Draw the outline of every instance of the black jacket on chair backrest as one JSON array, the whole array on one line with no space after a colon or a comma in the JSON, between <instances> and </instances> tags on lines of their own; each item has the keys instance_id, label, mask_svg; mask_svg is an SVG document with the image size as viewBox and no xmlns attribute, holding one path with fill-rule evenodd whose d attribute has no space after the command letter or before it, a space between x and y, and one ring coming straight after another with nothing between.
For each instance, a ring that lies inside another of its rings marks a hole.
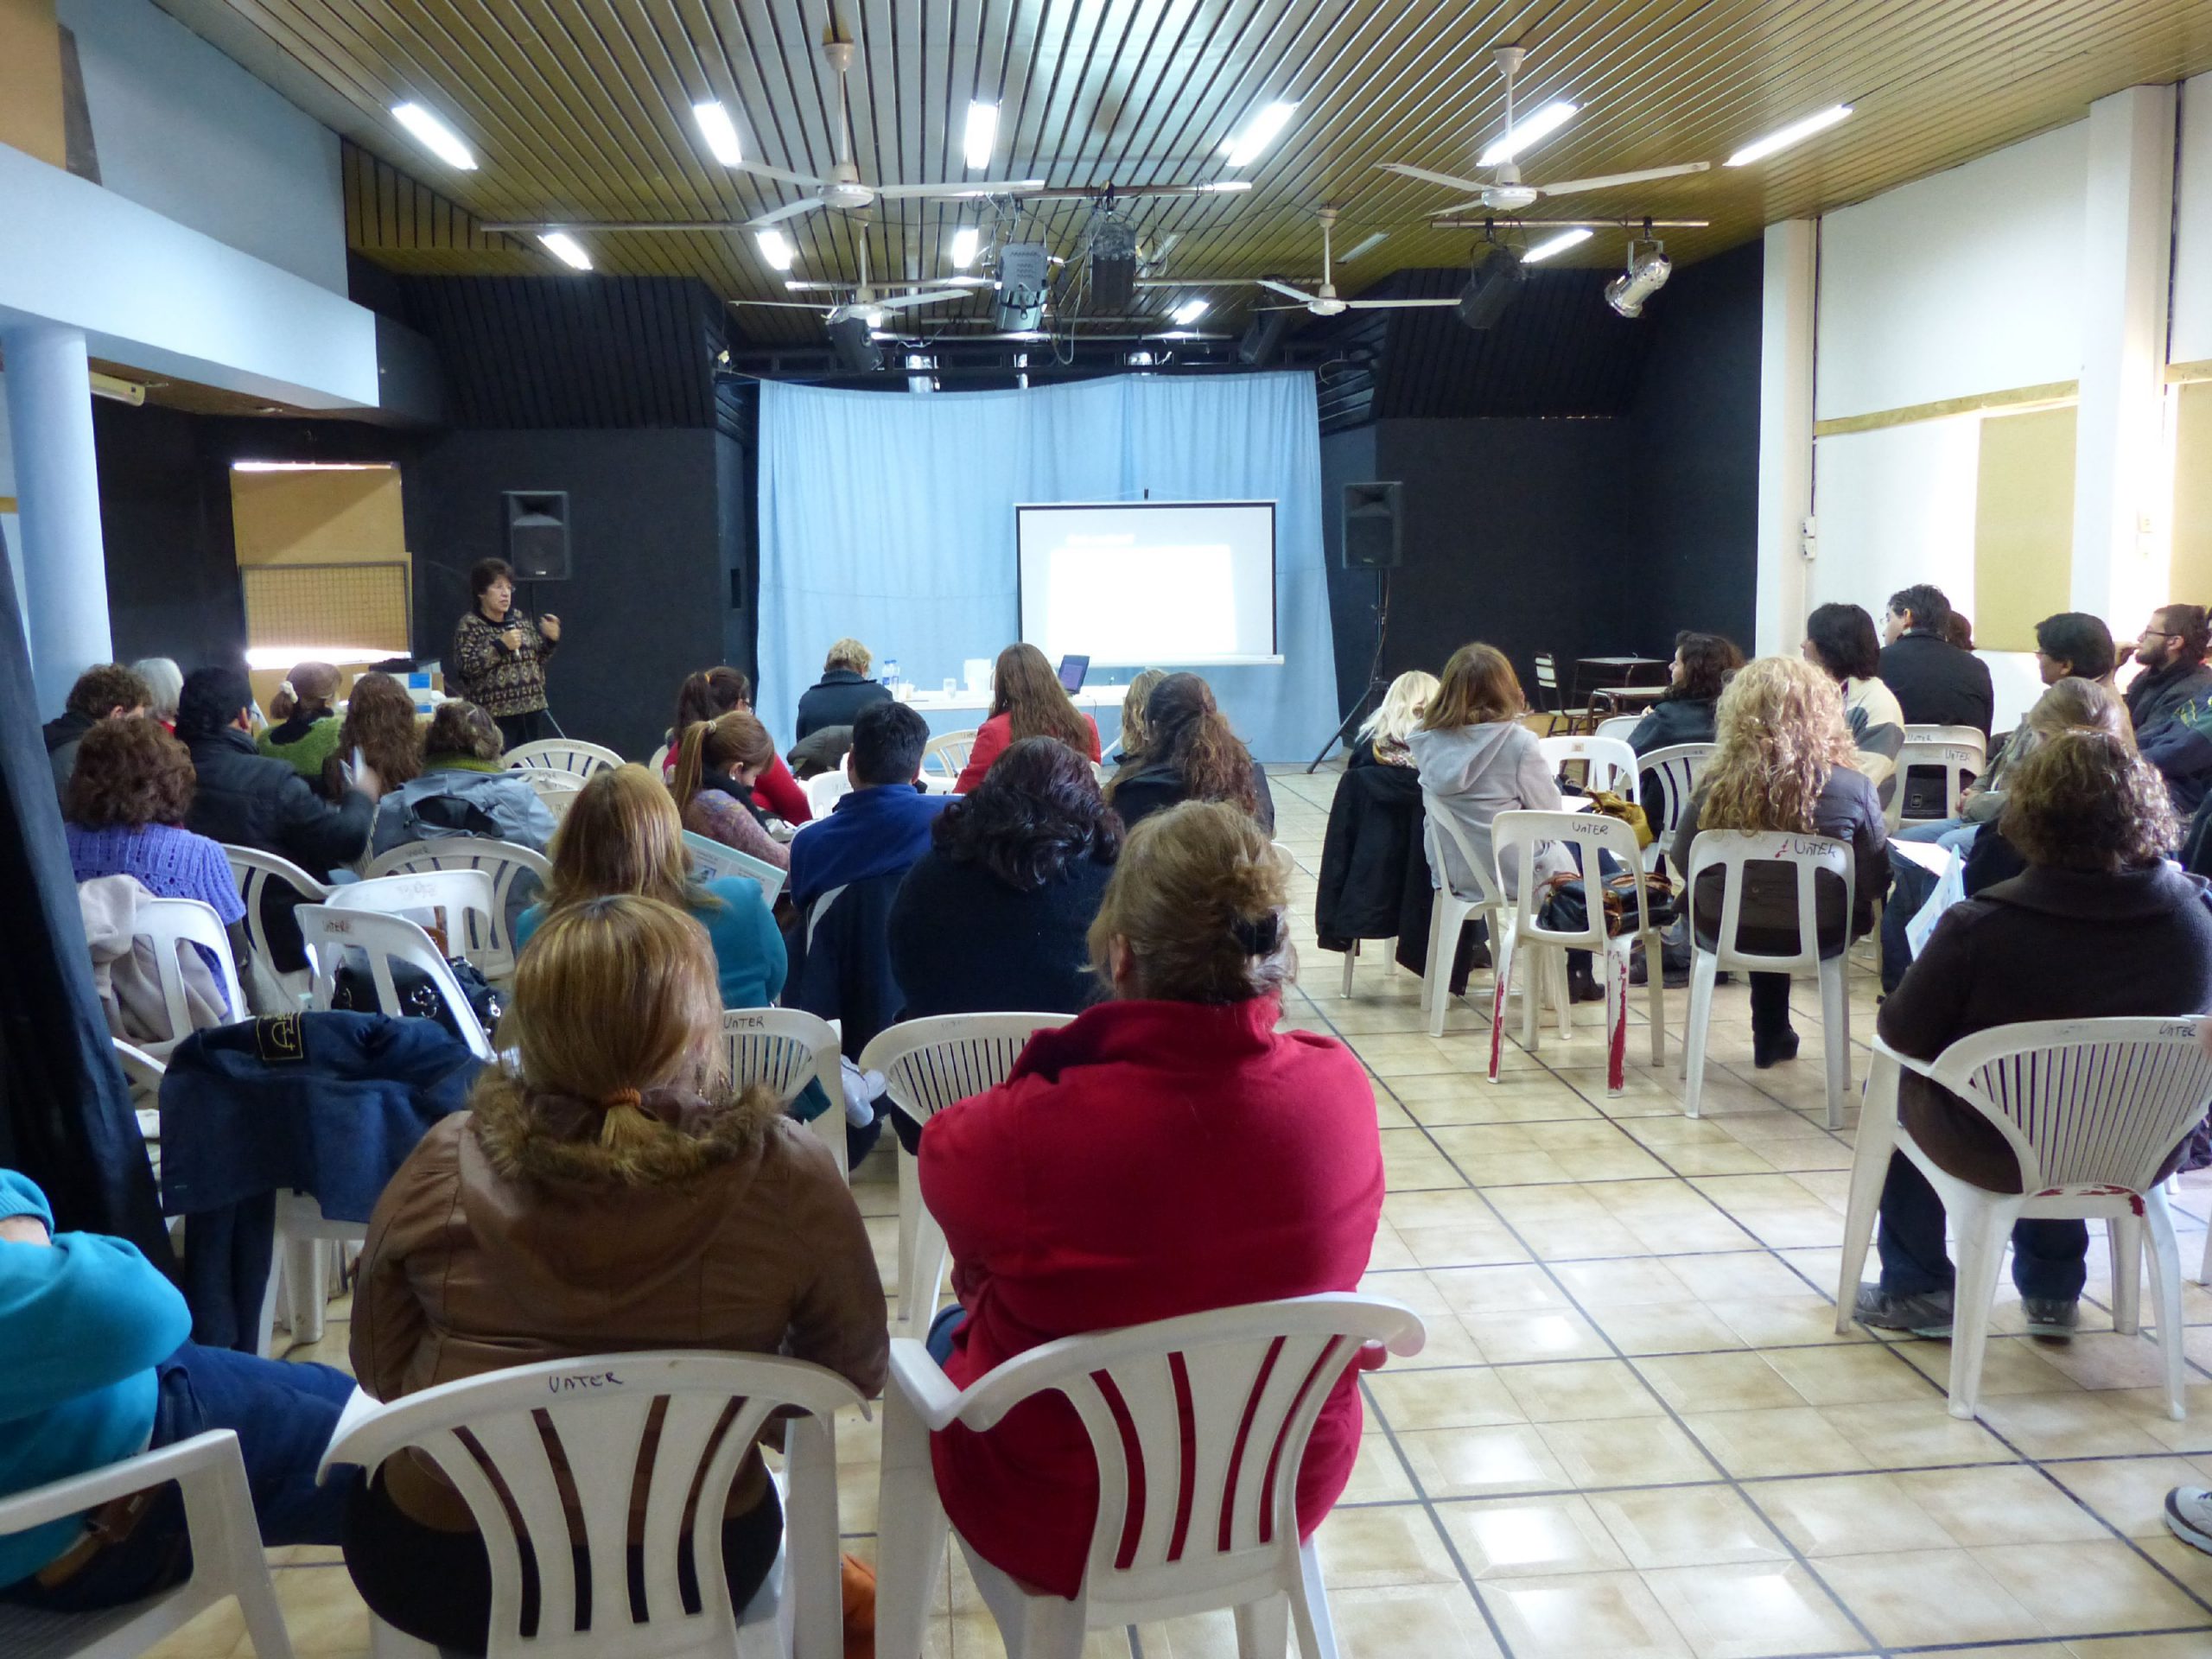
<instances>
[{"instance_id":1,"label":"black jacket on chair backrest","mask_svg":"<svg viewBox=\"0 0 2212 1659\"><path fill-rule=\"evenodd\" d=\"M1931 631L1915 628L1880 652L1878 677L1896 696L1906 724L1971 726L1989 736L1993 717L1993 687L1988 667L1970 652L1950 645Z\"/></svg>"},{"instance_id":2,"label":"black jacket on chair backrest","mask_svg":"<svg viewBox=\"0 0 2212 1659\"><path fill-rule=\"evenodd\" d=\"M1368 763L1346 768L1332 800L1319 874L1314 923L1321 948L1342 952L1356 940L1395 938L1395 960L1416 975L1426 970L1434 888L1424 843L1426 818L1417 772L1409 767ZM1463 988L1473 942L1464 931L1451 976L1453 986Z\"/></svg>"}]
</instances>

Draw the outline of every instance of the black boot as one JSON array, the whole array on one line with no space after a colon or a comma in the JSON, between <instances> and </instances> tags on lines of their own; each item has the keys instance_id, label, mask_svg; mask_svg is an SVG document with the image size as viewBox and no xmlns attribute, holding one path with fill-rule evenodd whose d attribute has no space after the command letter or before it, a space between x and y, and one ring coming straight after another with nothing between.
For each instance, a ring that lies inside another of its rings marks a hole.
<instances>
[{"instance_id":1,"label":"black boot","mask_svg":"<svg viewBox=\"0 0 2212 1659\"><path fill-rule=\"evenodd\" d=\"M1754 1032L1754 1069L1768 1069L1780 1062L1796 1059L1799 1051L1799 1037L1793 1028L1785 1027L1779 1032L1764 1034Z\"/></svg>"},{"instance_id":2,"label":"black boot","mask_svg":"<svg viewBox=\"0 0 2212 1659\"><path fill-rule=\"evenodd\" d=\"M1571 950L1567 954L1567 976L1570 1003L1602 1002L1605 992L1594 978L1592 952Z\"/></svg>"}]
</instances>

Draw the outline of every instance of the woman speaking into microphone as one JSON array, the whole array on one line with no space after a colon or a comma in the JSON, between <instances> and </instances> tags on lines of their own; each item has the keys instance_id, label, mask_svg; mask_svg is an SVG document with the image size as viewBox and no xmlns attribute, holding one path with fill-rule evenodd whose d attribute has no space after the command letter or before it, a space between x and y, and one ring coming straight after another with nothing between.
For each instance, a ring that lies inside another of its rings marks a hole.
<instances>
[{"instance_id":1,"label":"woman speaking into microphone","mask_svg":"<svg viewBox=\"0 0 2212 1659\"><path fill-rule=\"evenodd\" d=\"M469 573L474 606L457 624L448 674L450 694L475 703L495 719L507 750L543 739L546 703L543 665L561 640L561 620L550 613L533 619L513 607L514 575L507 562L493 556L477 562Z\"/></svg>"}]
</instances>

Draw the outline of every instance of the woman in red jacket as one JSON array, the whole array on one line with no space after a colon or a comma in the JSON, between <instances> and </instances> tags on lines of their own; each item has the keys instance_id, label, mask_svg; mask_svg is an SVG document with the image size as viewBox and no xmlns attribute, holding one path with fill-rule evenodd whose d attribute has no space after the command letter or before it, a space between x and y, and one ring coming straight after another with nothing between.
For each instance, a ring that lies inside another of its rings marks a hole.
<instances>
[{"instance_id":1,"label":"woman in red jacket","mask_svg":"<svg viewBox=\"0 0 2212 1659\"><path fill-rule=\"evenodd\" d=\"M752 712L750 680L743 672L725 665L690 674L680 687L676 721L669 733L660 769L663 783L673 784L683 735L693 725L735 711ZM755 804L795 825L810 821L811 813L807 798L780 755L772 755L754 782L752 798Z\"/></svg>"},{"instance_id":2,"label":"woman in red jacket","mask_svg":"<svg viewBox=\"0 0 2212 1659\"><path fill-rule=\"evenodd\" d=\"M1374 1096L1360 1062L1332 1039L1277 1028L1282 990L1293 976L1283 862L1250 817L1226 803L1185 803L1152 817L1130 835L1090 936L1092 960L1115 999L1032 1039L1005 1084L945 1109L929 1122L919 1151L923 1197L949 1240L963 1322L931 1338L950 1379L963 1388L1020 1352L1059 1338L1246 1303L1356 1288L1367 1266L1385 1191ZM1088 1437L1065 1400L1053 1395L1027 1402L984 1434L956 1425L933 1440L935 1474L950 1519L983 1557L1027 1584L1066 1597L1077 1590L1097 1510L1097 1477ZM1345 1373L1322 1410L1297 1484L1300 1535L1310 1535L1345 1486L1357 1452L1362 1420L1354 1373Z\"/></svg>"},{"instance_id":3,"label":"woman in red jacket","mask_svg":"<svg viewBox=\"0 0 2212 1659\"><path fill-rule=\"evenodd\" d=\"M1102 760L1102 744L1094 718L1079 711L1044 654L1034 645L1015 644L1001 652L995 666L993 702L990 715L978 729L968 762L955 784L954 793L967 794L980 783L999 754L1020 739L1039 735L1057 738L1094 763Z\"/></svg>"}]
</instances>

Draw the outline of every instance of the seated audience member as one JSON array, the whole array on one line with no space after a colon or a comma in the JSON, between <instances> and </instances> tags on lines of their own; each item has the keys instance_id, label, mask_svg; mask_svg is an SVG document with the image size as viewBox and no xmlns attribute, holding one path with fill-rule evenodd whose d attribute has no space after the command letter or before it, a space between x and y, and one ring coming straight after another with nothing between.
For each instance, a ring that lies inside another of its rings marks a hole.
<instances>
[{"instance_id":1,"label":"seated audience member","mask_svg":"<svg viewBox=\"0 0 2212 1659\"><path fill-rule=\"evenodd\" d=\"M378 776L385 790L395 789L419 776L423 766L423 726L410 691L394 677L380 672L366 672L356 677L335 747L325 763L321 781L323 791L332 799L342 798L357 752Z\"/></svg>"},{"instance_id":2,"label":"seated audience member","mask_svg":"<svg viewBox=\"0 0 2212 1659\"><path fill-rule=\"evenodd\" d=\"M854 726L861 712L869 706L894 700L888 688L868 679L873 658L866 645L847 637L830 647L822 679L800 696L797 714L794 739L803 741L824 726Z\"/></svg>"},{"instance_id":3,"label":"seated audience member","mask_svg":"<svg viewBox=\"0 0 2212 1659\"><path fill-rule=\"evenodd\" d=\"M1694 842L1701 830L1781 831L1834 838L1851 847L1853 859L1853 903L1846 917L1838 883L1827 879L1815 882L1820 955L1835 957L1872 927L1873 902L1890 885L1885 824L1874 787L1852 764L1856 753L1837 684L1828 673L1799 659L1771 657L1753 660L1732 679L1719 704L1715 751L1685 812L1669 858L1687 873ZM1746 870L1738 939L1751 950L1780 953L1798 950L1796 870L1766 864ZM1764 1069L1796 1057L1800 1044L1789 1020L1789 975L1755 973L1749 975L1755 1067ZM1721 906L1722 872L1713 869L1700 880L1692 908L1697 941L1709 947L1716 938Z\"/></svg>"},{"instance_id":4,"label":"seated audience member","mask_svg":"<svg viewBox=\"0 0 2212 1659\"><path fill-rule=\"evenodd\" d=\"M1095 720L1077 709L1048 660L1035 645L1017 643L1004 649L996 659L991 712L977 730L969 760L954 784L954 793L967 794L980 784L994 760L1013 743L1035 735L1058 739L1092 763L1102 760L1101 743Z\"/></svg>"},{"instance_id":5,"label":"seated audience member","mask_svg":"<svg viewBox=\"0 0 2212 1659\"><path fill-rule=\"evenodd\" d=\"M764 1087L732 1092L719 1077L721 1014L711 949L696 920L652 898L600 897L558 908L521 955L500 1037L518 1058L478 1079L470 1108L435 1125L388 1185L371 1222L354 1306L350 1358L364 1389L387 1402L459 1379L540 1361L628 1351L682 1349L789 1357L830 1367L873 1396L886 1376L888 1344L881 1283L863 1223L830 1157ZM428 1463L402 1455L358 1485L344 1525L347 1569L370 1609L409 1636L449 1649L483 1652L493 1599L488 1554L461 1497ZM721 1564L734 1605L744 1606L765 1579L781 1544L781 1508L757 1452L748 1451L724 1512ZM642 1543L632 1520L632 1573Z\"/></svg>"},{"instance_id":6,"label":"seated audience member","mask_svg":"<svg viewBox=\"0 0 2212 1659\"><path fill-rule=\"evenodd\" d=\"M197 784L190 754L151 719L111 718L96 724L79 743L78 759L64 804L65 830L74 880L80 882L120 875L136 878L155 898L182 898L207 903L227 931L234 963L243 976L251 955L242 900L228 861L218 843L185 828Z\"/></svg>"},{"instance_id":7,"label":"seated audience member","mask_svg":"<svg viewBox=\"0 0 2212 1659\"><path fill-rule=\"evenodd\" d=\"M1478 641L1454 651L1421 721L1408 738L1427 804L1450 815L1483 859L1491 855L1491 823L1499 812L1512 810L1560 810L1565 806L1554 774L1541 753L1538 736L1520 721L1527 708L1525 695L1508 658L1495 647ZM1439 830L1433 840L1445 867L1433 874L1462 894L1480 891L1476 874L1465 868L1455 842ZM1601 1001L1589 952L1570 950L1567 953L1570 994L1575 1001ZM1533 861L1539 882L1572 873L1578 868L1568 849L1553 842L1538 849ZM1574 913L1558 918L1560 925L1582 925L1585 917L1582 889L1571 890ZM1507 897L1518 896L1518 861L1506 868Z\"/></svg>"},{"instance_id":8,"label":"seated audience member","mask_svg":"<svg viewBox=\"0 0 2212 1659\"><path fill-rule=\"evenodd\" d=\"M1392 683L1377 709L1361 724L1347 753L1347 767L1381 765L1411 770L1415 765L1406 739L1418 724L1439 684L1436 676L1416 669L1400 674Z\"/></svg>"},{"instance_id":9,"label":"seated audience member","mask_svg":"<svg viewBox=\"0 0 2212 1659\"><path fill-rule=\"evenodd\" d=\"M1976 649L1971 620L1963 613L1953 609L1947 613L1942 631L1944 640L1958 651L1971 652Z\"/></svg>"},{"instance_id":10,"label":"seated audience member","mask_svg":"<svg viewBox=\"0 0 2212 1659\"><path fill-rule=\"evenodd\" d=\"M570 804L551 844L552 874L537 902L521 914L513 931L519 949L554 912L592 900L629 894L655 899L684 911L704 927L717 964L721 1000L725 1007L760 1007L773 1004L784 988L787 965L785 948L758 883L742 876L698 880L691 874L677 812L665 789L642 766L631 765L593 773Z\"/></svg>"},{"instance_id":11,"label":"seated audience member","mask_svg":"<svg viewBox=\"0 0 2212 1659\"><path fill-rule=\"evenodd\" d=\"M2151 762L2165 779L2177 815L2190 819L2212 794L2212 684L2209 684L2164 716L2136 729L2136 744L2145 760Z\"/></svg>"},{"instance_id":12,"label":"seated audience member","mask_svg":"<svg viewBox=\"0 0 2212 1659\"><path fill-rule=\"evenodd\" d=\"M1033 737L1016 741L973 791L953 800L933 821L931 848L907 871L890 912L889 949L896 980L906 995L901 1019L975 1012L1077 1012L1089 1005L1097 988L1088 969L1086 940L1122 842L1122 828L1080 755L1057 739Z\"/></svg>"},{"instance_id":13,"label":"seated audience member","mask_svg":"<svg viewBox=\"0 0 2212 1659\"><path fill-rule=\"evenodd\" d=\"M524 772L503 766L504 740L497 722L474 703L451 698L437 707L423 737L423 772L382 798L375 823L372 851L378 855L412 842L463 836L498 839L545 853L556 830L556 819Z\"/></svg>"},{"instance_id":14,"label":"seated audience member","mask_svg":"<svg viewBox=\"0 0 2212 1659\"><path fill-rule=\"evenodd\" d=\"M2154 612L2148 625L2135 644L2132 657L2141 670L2124 693L2133 726L2139 731L2212 693L2212 668L2204 662L2212 628L2203 607L2174 603Z\"/></svg>"},{"instance_id":15,"label":"seated audience member","mask_svg":"<svg viewBox=\"0 0 2212 1659\"><path fill-rule=\"evenodd\" d=\"M1878 658L1879 676L1895 696L1907 725L1971 726L1989 736L1993 712L1993 690L1989 670L1969 650L1950 643L1945 634L1952 609L1940 588L1920 583L1900 591L1891 597L1884 625L1885 645Z\"/></svg>"},{"instance_id":16,"label":"seated audience member","mask_svg":"<svg viewBox=\"0 0 2212 1659\"><path fill-rule=\"evenodd\" d=\"M286 858L319 879L360 857L367 844L376 803L385 785L373 764L356 772L337 804L327 803L287 764L257 753L249 732L251 695L247 677L240 670L217 667L196 670L188 676L180 698L178 734L191 755L197 782L186 826L218 842L256 849Z\"/></svg>"},{"instance_id":17,"label":"seated audience member","mask_svg":"<svg viewBox=\"0 0 2212 1659\"><path fill-rule=\"evenodd\" d=\"M1919 958L1878 1011L1878 1034L1904 1055L1931 1060L1960 1037L2020 1021L2197 1014L2212 1005L2212 915L2206 908L2207 884L2164 863L2178 827L2154 771L2111 732L2067 731L2050 737L2017 766L1999 825L2028 864L2025 871L1948 909ZM1942 1205L1928 1180L1901 1154L1893 1156L1880 1203L1880 1283L1860 1287L1856 1316L1868 1325L1947 1337L1952 1325L1954 1269L1945 1253ZM1899 1111L1914 1139L1943 1170L1991 1192L2021 1191L2016 1156L1986 1119L1910 1071L1903 1077ZM2064 1338L2075 1326L2088 1233L2081 1220L2028 1220L2013 1230L2013 1272L2031 1334Z\"/></svg>"},{"instance_id":18,"label":"seated audience member","mask_svg":"<svg viewBox=\"0 0 2212 1659\"><path fill-rule=\"evenodd\" d=\"M1219 710L1207 682L1195 674L1179 671L1163 677L1147 702L1144 722L1145 747L1125 761L1109 785L1107 800L1130 828L1150 814L1185 800L1222 800L1247 810L1272 836L1275 812L1263 768L1255 761Z\"/></svg>"},{"instance_id":19,"label":"seated audience member","mask_svg":"<svg viewBox=\"0 0 2212 1659\"><path fill-rule=\"evenodd\" d=\"M2096 682L2117 692L2114 678L2116 662L2114 645L2108 628L2101 619L2083 613L2058 613L2044 619L2036 626L2037 670L2042 682L2046 687L2069 677Z\"/></svg>"},{"instance_id":20,"label":"seated audience member","mask_svg":"<svg viewBox=\"0 0 2212 1659\"><path fill-rule=\"evenodd\" d=\"M949 1240L958 1300L931 1332L931 1348L957 1388L1051 1340L1256 1301L1355 1289L1367 1266L1383 1200L1383 1176L1371 1089L1357 1060L1331 1038L1276 1028L1294 967L1285 907L1287 866L1249 815L1220 803L1187 803L1154 815L1132 832L1090 934L1090 960L1113 999L1032 1039L1005 1083L936 1116L919 1151L922 1193ZM1044 1397L983 1433L956 1427L932 1439L936 1478L951 1522L982 1557L1046 1594L1073 1595L1081 1579L1097 1509L1097 1478L1089 1437L1065 1401ZM1357 1363L1330 1382L1296 1484L1298 1530L1309 1537L1345 1487L1359 1446Z\"/></svg>"},{"instance_id":21,"label":"seated audience member","mask_svg":"<svg viewBox=\"0 0 2212 1659\"><path fill-rule=\"evenodd\" d=\"M1116 768L1126 764L1130 757L1142 750L1145 728L1144 712L1153 692L1166 677L1166 671L1146 667L1131 678L1126 690L1121 713L1121 727L1112 760Z\"/></svg>"},{"instance_id":22,"label":"seated audience member","mask_svg":"<svg viewBox=\"0 0 2212 1659\"><path fill-rule=\"evenodd\" d=\"M680 810L683 828L781 869L790 867L790 848L770 835L762 809L754 804L754 786L775 753L772 742L756 717L741 709L692 726L683 733L672 791Z\"/></svg>"},{"instance_id":23,"label":"seated audience member","mask_svg":"<svg viewBox=\"0 0 2212 1659\"><path fill-rule=\"evenodd\" d=\"M1852 766L1874 785L1885 806L1893 792L1895 764L1903 744L1904 719L1898 701L1878 675L1880 645L1871 617L1861 607L1845 603L1829 603L1815 607L1808 619L1807 636L1801 646L1801 655L1838 681L1856 752Z\"/></svg>"},{"instance_id":24,"label":"seated audience member","mask_svg":"<svg viewBox=\"0 0 2212 1659\"><path fill-rule=\"evenodd\" d=\"M43 1192L23 1174L0 1168L0 1338L9 1359L0 1369L0 1497L10 1496L223 1428L237 1433L262 1545L337 1544L351 1481L340 1473L318 1488L316 1467L354 1384L330 1366L268 1360L188 1342L192 1315L172 1281L124 1239L53 1230L54 1217ZM157 1485L137 1499L0 1537L0 1600L69 1613L117 1607L180 1584L191 1575L185 1510L178 1487Z\"/></svg>"},{"instance_id":25,"label":"seated audience member","mask_svg":"<svg viewBox=\"0 0 2212 1659\"><path fill-rule=\"evenodd\" d=\"M149 712L165 729L174 734L178 702L183 679L182 671L175 660L168 658L148 658L131 664L131 670L147 684L150 696Z\"/></svg>"},{"instance_id":26,"label":"seated audience member","mask_svg":"<svg viewBox=\"0 0 2212 1659\"><path fill-rule=\"evenodd\" d=\"M145 715L149 711L153 692L135 671L118 664L105 663L86 670L77 678L68 696L64 714L45 723L42 732L57 798L63 796L75 760L78 743L94 724L104 719Z\"/></svg>"},{"instance_id":27,"label":"seated audience member","mask_svg":"<svg viewBox=\"0 0 2212 1659\"><path fill-rule=\"evenodd\" d=\"M1743 665L1742 652L1732 642L1717 634L1685 631L1677 635L1669 687L1643 716L1628 739L1638 756L1655 749L1713 740L1715 708L1728 677Z\"/></svg>"},{"instance_id":28,"label":"seated audience member","mask_svg":"<svg viewBox=\"0 0 2212 1659\"><path fill-rule=\"evenodd\" d=\"M682 734L693 725L734 711L752 712L750 678L741 671L728 666L719 666L690 675L679 690L675 721L667 734L659 772L664 783L674 782ZM784 759L772 753L771 760L754 784L753 803L795 825L810 820L811 811L805 795Z\"/></svg>"},{"instance_id":29,"label":"seated audience member","mask_svg":"<svg viewBox=\"0 0 2212 1659\"><path fill-rule=\"evenodd\" d=\"M342 723L333 705L340 678L336 666L321 661L296 664L273 698L268 713L273 723L258 734L255 742L260 753L285 761L312 783L321 785L327 760L337 751Z\"/></svg>"}]
</instances>

